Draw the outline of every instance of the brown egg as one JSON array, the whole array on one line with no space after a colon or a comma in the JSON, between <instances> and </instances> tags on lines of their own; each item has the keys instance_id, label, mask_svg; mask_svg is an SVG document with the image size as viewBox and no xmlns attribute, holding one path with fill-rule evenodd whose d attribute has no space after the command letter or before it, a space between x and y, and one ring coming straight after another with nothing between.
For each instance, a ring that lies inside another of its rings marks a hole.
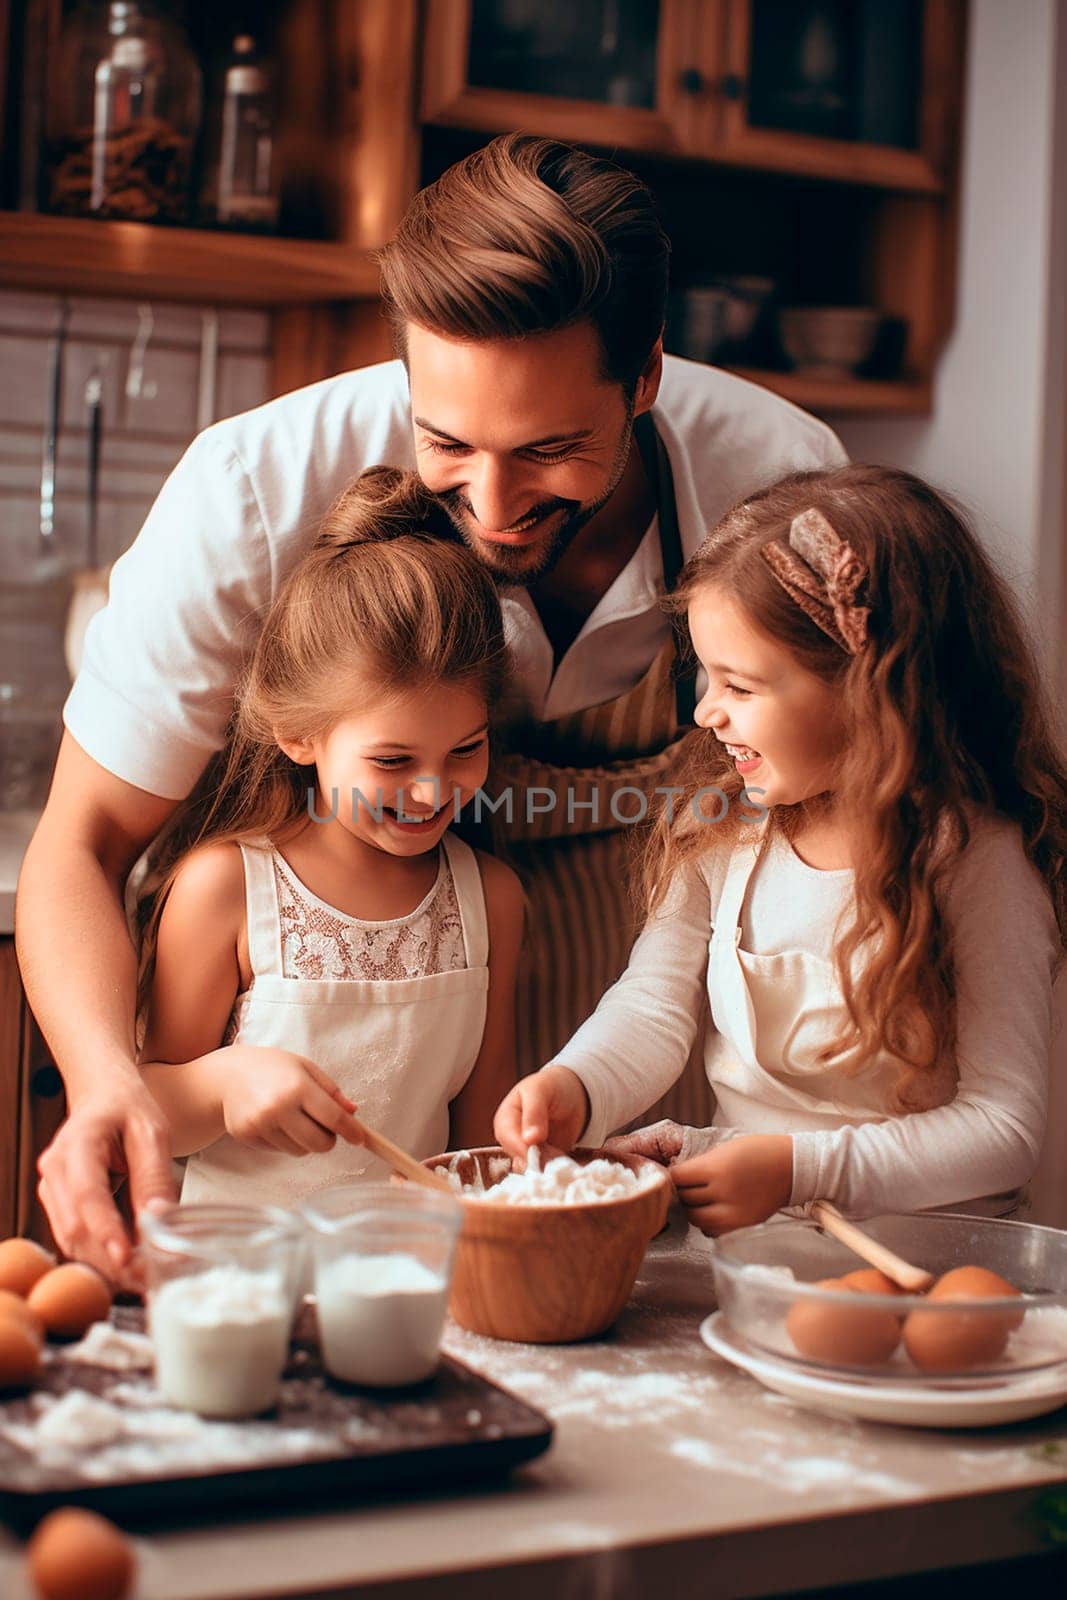
<instances>
[{"instance_id":1,"label":"brown egg","mask_svg":"<svg viewBox=\"0 0 1067 1600\"><path fill-rule=\"evenodd\" d=\"M900 1335L900 1318L891 1312L862 1306L821 1304L815 1301L797 1300L791 1307L786 1318L786 1328L797 1350L813 1360L848 1366L877 1366L888 1360L898 1344ZM861 1292L838 1278L819 1281L817 1287L844 1291L861 1301Z\"/></svg>"},{"instance_id":2,"label":"brown egg","mask_svg":"<svg viewBox=\"0 0 1067 1600\"><path fill-rule=\"evenodd\" d=\"M29 1307L25 1299L7 1290L0 1289L0 1318L15 1317L34 1332L40 1342L44 1336L44 1329L42 1321Z\"/></svg>"},{"instance_id":3,"label":"brown egg","mask_svg":"<svg viewBox=\"0 0 1067 1600\"><path fill-rule=\"evenodd\" d=\"M955 1313L916 1310L905 1319L903 1337L906 1350L914 1363L924 1371L947 1372L968 1369L989 1364L1001 1355L1011 1332L1021 1324L1026 1311L1016 1309L1003 1312L977 1309ZM961 1299L1015 1297L1021 1292L999 1276L981 1267L966 1266L954 1269L940 1277L926 1296L931 1303Z\"/></svg>"},{"instance_id":4,"label":"brown egg","mask_svg":"<svg viewBox=\"0 0 1067 1600\"><path fill-rule=\"evenodd\" d=\"M55 1268L49 1272L35 1285L28 1298L29 1307L42 1321L48 1334L63 1338L77 1338L84 1334L91 1324L107 1318L111 1305L111 1293L103 1278L92 1268L82 1263L71 1262Z\"/></svg>"},{"instance_id":5,"label":"brown egg","mask_svg":"<svg viewBox=\"0 0 1067 1600\"><path fill-rule=\"evenodd\" d=\"M905 1291L878 1269L870 1267L853 1271L844 1275L840 1280L842 1284L862 1292L886 1295L902 1295Z\"/></svg>"},{"instance_id":6,"label":"brown egg","mask_svg":"<svg viewBox=\"0 0 1067 1600\"><path fill-rule=\"evenodd\" d=\"M37 1281L55 1265L55 1258L40 1246L28 1239L13 1237L0 1242L0 1287L21 1296L27 1296Z\"/></svg>"},{"instance_id":7,"label":"brown egg","mask_svg":"<svg viewBox=\"0 0 1067 1600\"><path fill-rule=\"evenodd\" d=\"M34 1382L40 1370L42 1350L41 1336L20 1317L0 1315L0 1389L25 1388Z\"/></svg>"},{"instance_id":8,"label":"brown egg","mask_svg":"<svg viewBox=\"0 0 1067 1600\"><path fill-rule=\"evenodd\" d=\"M129 1541L112 1523L92 1512L72 1507L64 1507L52 1512L41 1521L29 1542L26 1554L27 1570L38 1595L44 1600L121 1600L131 1592L135 1574L135 1557Z\"/></svg>"}]
</instances>

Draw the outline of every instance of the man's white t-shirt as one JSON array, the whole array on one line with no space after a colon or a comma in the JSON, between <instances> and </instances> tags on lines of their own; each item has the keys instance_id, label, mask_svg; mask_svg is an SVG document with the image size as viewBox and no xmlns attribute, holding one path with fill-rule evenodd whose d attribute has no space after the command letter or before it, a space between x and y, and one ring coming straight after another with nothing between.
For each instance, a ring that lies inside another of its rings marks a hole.
<instances>
[{"instance_id":1,"label":"man's white t-shirt","mask_svg":"<svg viewBox=\"0 0 1067 1600\"><path fill-rule=\"evenodd\" d=\"M136 787L172 800L184 797L224 738L238 674L280 584L313 542L323 515L352 478L374 464L415 468L407 374L398 360L330 378L210 427L193 442L164 485L135 543L113 568L108 605L89 625L81 669L65 706L64 721L73 738L100 766ZM729 507L790 471L838 466L846 457L829 427L768 391L717 369L667 356L653 417L671 462L683 553L687 558ZM655 522L632 558L607 591L558 665L530 597L521 589L506 589L501 597L519 690L532 716L544 721L615 698L639 680L667 635L668 624L657 606L663 577Z\"/></svg>"}]
</instances>

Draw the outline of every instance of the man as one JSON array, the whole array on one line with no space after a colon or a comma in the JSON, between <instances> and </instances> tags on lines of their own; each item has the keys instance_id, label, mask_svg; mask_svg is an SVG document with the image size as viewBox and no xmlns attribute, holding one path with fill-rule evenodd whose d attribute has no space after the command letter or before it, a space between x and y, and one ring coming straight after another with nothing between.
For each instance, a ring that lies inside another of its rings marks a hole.
<instances>
[{"instance_id":1,"label":"man","mask_svg":"<svg viewBox=\"0 0 1067 1600\"><path fill-rule=\"evenodd\" d=\"M688 722L686 685L673 683L670 630L656 602L710 524L746 494L792 469L824 467L844 459L830 430L767 392L715 370L661 357L668 246L643 185L610 163L553 142L509 134L459 164L415 199L395 241L381 254L383 290L402 360L332 378L206 430L168 479L131 551L114 568L108 608L90 627L83 666L65 709L66 728L49 799L22 870L16 935L28 996L66 1080L71 1115L40 1163L42 1199L62 1249L120 1277L130 1255L107 1175L128 1170L134 1208L172 1193L167 1126L137 1073L134 1033L135 960L122 908L125 875L223 741L235 679L261 614L347 480L370 464L416 467L470 547L499 578L521 705L500 775L516 804L494 822L528 881L532 937L520 1017L527 1069L546 1061L621 969L633 931L622 880L624 820L670 778L673 751Z\"/></svg>"}]
</instances>

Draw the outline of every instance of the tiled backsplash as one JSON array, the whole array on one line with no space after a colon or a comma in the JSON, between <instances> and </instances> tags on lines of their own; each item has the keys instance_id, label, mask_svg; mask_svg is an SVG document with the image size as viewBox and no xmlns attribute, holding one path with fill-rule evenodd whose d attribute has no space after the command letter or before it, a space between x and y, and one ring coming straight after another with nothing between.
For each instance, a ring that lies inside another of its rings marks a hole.
<instances>
[{"instance_id":1,"label":"tiled backsplash","mask_svg":"<svg viewBox=\"0 0 1067 1600\"><path fill-rule=\"evenodd\" d=\"M42 459L47 422L51 342L60 323L62 302L56 296L0 293L0 721L14 702L57 714L69 686L61 647L70 572L87 565L87 382L95 370L102 383L102 430L97 527L99 563L110 564L132 542L161 484L199 429L211 421L253 407L269 397L269 318L259 313L226 310L214 313L193 307L72 298L68 299L57 454L55 533L47 545L40 535Z\"/></svg>"}]
</instances>

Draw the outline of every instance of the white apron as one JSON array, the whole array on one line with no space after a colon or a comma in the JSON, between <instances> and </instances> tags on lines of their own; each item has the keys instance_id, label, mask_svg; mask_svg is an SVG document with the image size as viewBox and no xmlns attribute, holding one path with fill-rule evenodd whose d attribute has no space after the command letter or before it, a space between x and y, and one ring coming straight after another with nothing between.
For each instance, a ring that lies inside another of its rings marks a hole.
<instances>
[{"instance_id":1,"label":"white apron","mask_svg":"<svg viewBox=\"0 0 1067 1600\"><path fill-rule=\"evenodd\" d=\"M245 999L235 1042L286 1049L316 1062L358 1106L360 1116L419 1159L448 1147L448 1106L470 1076L482 1043L488 992L488 929L480 871L472 849L448 833L443 840L460 910L467 968L400 980L301 979L283 976L280 924L272 851L242 844L245 873L249 954L253 980ZM188 1160L181 1201L230 1201L292 1205L314 1190L363 1177L384 1180L387 1169L365 1149L338 1141L330 1152L299 1157L250 1149L226 1135Z\"/></svg>"},{"instance_id":2,"label":"white apron","mask_svg":"<svg viewBox=\"0 0 1067 1600\"><path fill-rule=\"evenodd\" d=\"M762 956L742 950L742 919L747 888L767 835L765 823L758 839L735 846L730 859L709 948L708 991L714 1030L704 1064L718 1103L713 1124L753 1134L799 1133L888 1120L887 1100L899 1073L899 1060L885 1050L876 1053L854 1074L845 1070L853 1058L847 1053L828 1066L819 1056L825 1044L842 1033L849 1021L834 963L800 949ZM969 1214L1004 1217L1025 1214L1029 1190L1025 1187L940 1208Z\"/></svg>"},{"instance_id":3,"label":"white apron","mask_svg":"<svg viewBox=\"0 0 1067 1600\"><path fill-rule=\"evenodd\" d=\"M848 1056L828 1066L819 1056L826 1044L844 1030L849 1020L833 963L800 948L773 955L756 955L741 948L743 909L748 886L766 836L766 823L758 838L734 846L715 918L708 963L708 993L715 1030L706 1057L707 1074L717 1097L716 1124L755 1133L810 1131L886 1119L888 1096L899 1073L899 1061L886 1051L875 1055L854 1075L847 1074Z\"/></svg>"}]
</instances>

